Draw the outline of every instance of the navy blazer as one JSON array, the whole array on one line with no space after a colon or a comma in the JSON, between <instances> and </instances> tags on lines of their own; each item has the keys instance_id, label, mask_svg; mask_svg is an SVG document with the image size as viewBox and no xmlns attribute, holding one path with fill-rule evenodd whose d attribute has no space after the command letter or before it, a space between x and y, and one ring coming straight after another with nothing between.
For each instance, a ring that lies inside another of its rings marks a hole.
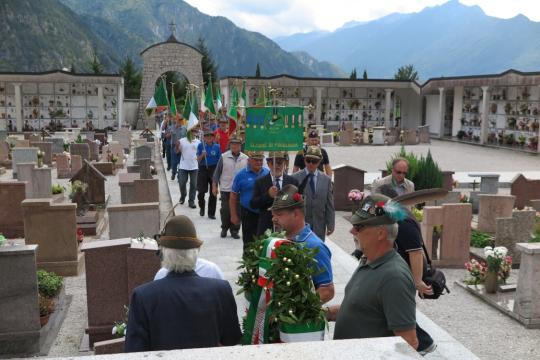
<instances>
[{"instance_id":1,"label":"navy blazer","mask_svg":"<svg viewBox=\"0 0 540 360\"><path fill-rule=\"evenodd\" d=\"M257 179L254 186L253 195L250 204L252 208L260 210L256 236L260 236L268 229L273 229L272 215L271 211L268 210L273 204L274 199L269 196L268 191L273 185L271 175L270 173ZM282 174L282 188L286 185L291 184L298 186L298 181L294 178L286 174Z\"/></svg>"},{"instance_id":2,"label":"navy blazer","mask_svg":"<svg viewBox=\"0 0 540 360\"><path fill-rule=\"evenodd\" d=\"M227 281L210 278L200 277L193 272L179 273L171 272L165 278L144 284L136 288L132 294L129 311L129 317L125 342L125 352L131 352L193 348L212 347L220 345L235 345L239 342L241 335L238 319L236 303L230 286Z\"/></svg>"}]
</instances>

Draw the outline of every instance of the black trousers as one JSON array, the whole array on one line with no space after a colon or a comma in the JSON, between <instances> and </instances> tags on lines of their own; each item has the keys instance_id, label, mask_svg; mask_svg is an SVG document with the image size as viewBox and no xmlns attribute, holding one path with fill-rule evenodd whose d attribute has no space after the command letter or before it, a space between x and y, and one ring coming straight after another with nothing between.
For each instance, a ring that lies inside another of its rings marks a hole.
<instances>
[{"instance_id":1,"label":"black trousers","mask_svg":"<svg viewBox=\"0 0 540 360\"><path fill-rule=\"evenodd\" d=\"M240 225L235 225L231 223L230 216L229 200L230 196L230 192L226 192L222 191L220 196L221 206L220 210L221 224L221 228L226 231L230 230L231 234L238 234L240 229ZM240 209L240 205L237 208L237 214L241 217Z\"/></svg>"},{"instance_id":2,"label":"black trousers","mask_svg":"<svg viewBox=\"0 0 540 360\"><path fill-rule=\"evenodd\" d=\"M163 139L162 141L163 149L163 156L166 157L167 165L167 170L170 170L171 166L171 158L170 145L168 140L167 139Z\"/></svg>"},{"instance_id":3,"label":"black trousers","mask_svg":"<svg viewBox=\"0 0 540 360\"><path fill-rule=\"evenodd\" d=\"M248 244L254 241L254 236L256 236L258 223L259 214L251 211L241 206L241 215L242 233L242 237L244 248L244 252Z\"/></svg>"},{"instance_id":4,"label":"black trousers","mask_svg":"<svg viewBox=\"0 0 540 360\"><path fill-rule=\"evenodd\" d=\"M416 326L417 336L419 344L417 350L420 351L424 350L433 344L434 341L428 333L420 327L417 322Z\"/></svg>"},{"instance_id":5,"label":"black trousers","mask_svg":"<svg viewBox=\"0 0 540 360\"><path fill-rule=\"evenodd\" d=\"M205 209L205 194L209 191L208 212L208 216L215 216L216 209L217 197L213 195L212 190L212 178L215 170L215 166L211 166L207 167L203 165L199 165L199 171L197 177L198 204L200 209Z\"/></svg>"}]
</instances>

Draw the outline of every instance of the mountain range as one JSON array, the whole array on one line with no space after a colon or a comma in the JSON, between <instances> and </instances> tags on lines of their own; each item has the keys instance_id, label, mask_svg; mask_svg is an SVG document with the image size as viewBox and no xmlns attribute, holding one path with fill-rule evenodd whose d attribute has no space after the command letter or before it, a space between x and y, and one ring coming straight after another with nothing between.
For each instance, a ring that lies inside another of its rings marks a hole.
<instances>
[{"instance_id":1,"label":"mountain range","mask_svg":"<svg viewBox=\"0 0 540 360\"><path fill-rule=\"evenodd\" d=\"M323 32L319 31L276 38L275 41L286 51L305 51L318 60L336 64L348 73L355 67L360 74L365 68L370 78L391 78L400 66L413 63L422 81L432 77L472 75L502 72L510 68L526 71L540 71L540 23L532 21L522 15L505 20L486 15L480 7L463 5L456 0L452 0L444 4L427 8L417 13L402 14L396 13L368 22L349 23L333 32Z\"/></svg>"},{"instance_id":2,"label":"mountain range","mask_svg":"<svg viewBox=\"0 0 540 360\"><path fill-rule=\"evenodd\" d=\"M77 72L89 71L89 63L95 53L107 72L115 73L124 59L129 56L141 67L140 52L150 45L167 40L171 33L170 21L175 23L175 36L180 41L195 46L199 38L203 38L217 65L219 76L236 75L253 77L258 62L263 76L286 73L302 76L344 76L343 72L337 67L305 55L293 54L283 50L273 41L259 33L241 29L225 18L209 16L180 0L1 0L0 5L0 20L4 25L0 27L0 38L2 42L0 49L0 71L41 71L74 66Z\"/></svg>"}]
</instances>

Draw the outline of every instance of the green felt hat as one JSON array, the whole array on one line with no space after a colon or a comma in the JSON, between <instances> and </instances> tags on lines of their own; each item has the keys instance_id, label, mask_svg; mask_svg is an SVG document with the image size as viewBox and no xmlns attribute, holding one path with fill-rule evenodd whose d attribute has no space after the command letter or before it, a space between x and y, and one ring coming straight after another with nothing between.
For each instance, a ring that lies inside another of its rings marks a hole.
<instances>
[{"instance_id":1,"label":"green felt hat","mask_svg":"<svg viewBox=\"0 0 540 360\"><path fill-rule=\"evenodd\" d=\"M350 220L352 225L373 226L386 225L393 224L405 218L406 216L406 210L398 203L393 201L389 202L391 199L383 195L378 194L367 196L362 202L359 209L352 216Z\"/></svg>"},{"instance_id":2,"label":"green felt hat","mask_svg":"<svg viewBox=\"0 0 540 360\"><path fill-rule=\"evenodd\" d=\"M248 151L246 154L250 157L248 158L257 159L264 159L264 152L260 151Z\"/></svg>"},{"instance_id":3,"label":"green felt hat","mask_svg":"<svg viewBox=\"0 0 540 360\"><path fill-rule=\"evenodd\" d=\"M178 215L170 218L167 222L162 233L159 237L159 245L163 247L178 249L188 249L199 248L204 242L198 239L195 227L192 221L186 215Z\"/></svg>"},{"instance_id":4,"label":"green felt hat","mask_svg":"<svg viewBox=\"0 0 540 360\"><path fill-rule=\"evenodd\" d=\"M304 197L298 191L298 187L292 184L288 184L281 189L276 196L272 205L271 210L290 209L296 208L300 208L304 206Z\"/></svg>"},{"instance_id":5,"label":"green felt hat","mask_svg":"<svg viewBox=\"0 0 540 360\"><path fill-rule=\"evenodd\" d=\"M281 159L285 159L286 157L286 152L282 151L270 151L268 154L267 160L270 159L276 158Z\"/></svg>"},{"instance_id":6,"label":"green felt hat","mask_svg":"<svg viewBox=\"0 0 540 360\"><path fill-rule=\"evenodd\" d=\"M308 146L306 151L304 157L309 157L319 159L319 160L322 159L322 152L320 147L315 145L311 146Z\"/></svg>"}]
</instances>

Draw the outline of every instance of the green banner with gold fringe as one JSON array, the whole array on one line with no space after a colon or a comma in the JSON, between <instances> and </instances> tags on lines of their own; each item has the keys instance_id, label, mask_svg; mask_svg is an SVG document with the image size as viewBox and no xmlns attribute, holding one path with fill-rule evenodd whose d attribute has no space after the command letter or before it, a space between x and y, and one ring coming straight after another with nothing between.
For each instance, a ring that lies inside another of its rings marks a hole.
<instances>
[{"instance_id":1,"label":"green banner with gold fringe","mask_svg":"<svg viewBox=\"0 0 540 360\"><path fill-rule=\"evenodd\" d=\"M304 118L304 111L303 107L288 107L278 106L276 107L248 107L246 119L246 131L245 150L252 151L296 151L301 150L303 146Z\"/></svg>"}]
</instances>

